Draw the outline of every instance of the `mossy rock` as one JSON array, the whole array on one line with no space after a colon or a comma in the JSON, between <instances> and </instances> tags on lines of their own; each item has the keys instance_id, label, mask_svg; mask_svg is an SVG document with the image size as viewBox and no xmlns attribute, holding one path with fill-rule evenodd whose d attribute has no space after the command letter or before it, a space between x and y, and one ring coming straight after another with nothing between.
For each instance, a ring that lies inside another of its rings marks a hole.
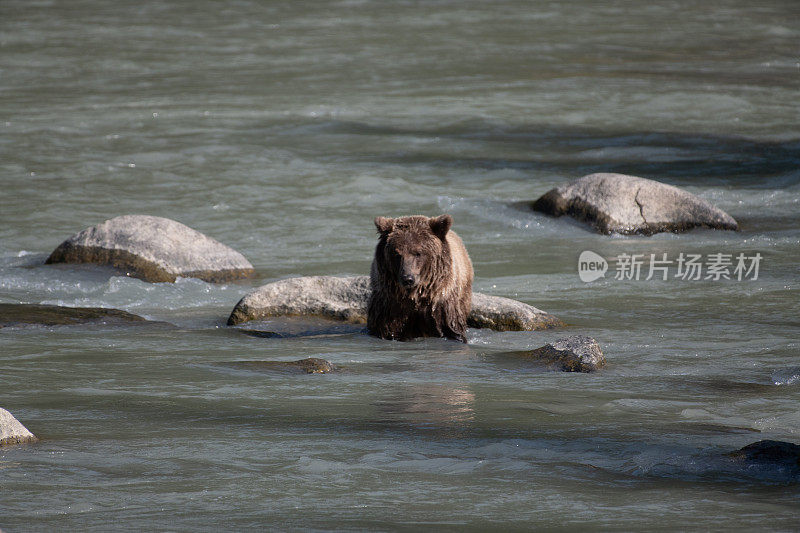
<instances>
[{"instance_id":1,"label":"mossy rock","mask_svg":"<svg viewBox=\"0 0 800 533\"><path fill-rule=\"evenodd\" d=\"M295 361L237 361L222 363L218 365L236 369L263 372L277 372L307 374L319 374L335 372L339 370L337 366L324 359L318 358L308 358Z\"/></svg>"},{"instance_id":2,"label":"mossy rock","mask_svg":"<svg viewBox=\"0 0 800 533\"><path fill-rule=\"evenodd\" d=\"M510 352L506 352L499 355L543 364L553 369L568 372L576 372L589 373L605 366L606 360L599 345L595 339L586 336L577 335L563 338L536 349Z\"/></svg>"},{"instance_id":3,"label":"mossy rock","mask_svg":"<svg viewBox=\"0 0 800 533\"><path fill-rule=\"evenodd\" d=\"M122 310L102 308L65 307L61 306L38 304L15 304L5 303L0 305L0 328L12 326L29 325L58 326L92 323L113 324L128 324L153 323L139 316Z\"/></svg>"}]
</instances>

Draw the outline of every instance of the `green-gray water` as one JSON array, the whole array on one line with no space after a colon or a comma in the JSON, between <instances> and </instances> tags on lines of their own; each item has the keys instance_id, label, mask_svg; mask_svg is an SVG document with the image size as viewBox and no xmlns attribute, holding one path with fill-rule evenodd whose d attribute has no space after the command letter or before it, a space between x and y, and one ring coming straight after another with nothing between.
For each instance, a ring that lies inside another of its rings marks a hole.
<instances>
[{"instance_id":1,"label":"green-gray water","mask_svg":"<svg viewBox=\"0 0 800 533\"><path fill-rule=\"evenodd\" d=\"M21 327L0 329L0 403L43 440L38 444L0 448L0 527L4 530L122 530L483 528L657 530L795 530L800 520L797 474L776 467L738 466L722 454L763 438L800 442L800 394L798 261L800 257L800 8L795 1L641 2L227 2L1 1L0 10L0 302L112 307L175 325ZM261 283L297 275L367 273L375 240L372 217L450 212L474 262L476 290L529 302L567 321L567 329L533 333L469 330L469 345L435 339L398 344L355 333L323 337L271 339L249 337L223 325L239 297ZM220 285L184 278L173 284L149 284L101 269L43 266L45 257L67 236L111 217L131 212L171 217L240 250L260 272L258 280ZM607 238L579 224L516 209L513 203L534 199L556 184L596 171L624 172L674 184L713 202L738 220L743 231ZM762 254L757 280L615 280L613 269L601 280L585 284L578 278L577 255L587 249L609 258L625 254ZM593 374L561 374L503 360L499 352L533 348L567 334L593 335L603 347L609 367ZM322 357L348 369L328 376L266 373L217 365L238 360L293 360Z\"/></svg>"}]
</instances>

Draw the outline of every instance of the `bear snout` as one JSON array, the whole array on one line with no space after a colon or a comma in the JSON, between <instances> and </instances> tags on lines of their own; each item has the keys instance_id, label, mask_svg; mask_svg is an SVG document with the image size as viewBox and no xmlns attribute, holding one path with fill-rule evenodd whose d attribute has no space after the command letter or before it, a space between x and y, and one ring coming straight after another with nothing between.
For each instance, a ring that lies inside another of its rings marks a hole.
<instances>
[{"instance_id":1,"label":"bear snout","mask_svg":"<svg viewBox=\"0 0 800 533\"><path fill-rule=\"evenodd\" d=\"M401 273L399 277L400 284L405 288L409 289L414 287L417 283L417 277L412 274L406 273Z\"/></svg>"}]
</instances>

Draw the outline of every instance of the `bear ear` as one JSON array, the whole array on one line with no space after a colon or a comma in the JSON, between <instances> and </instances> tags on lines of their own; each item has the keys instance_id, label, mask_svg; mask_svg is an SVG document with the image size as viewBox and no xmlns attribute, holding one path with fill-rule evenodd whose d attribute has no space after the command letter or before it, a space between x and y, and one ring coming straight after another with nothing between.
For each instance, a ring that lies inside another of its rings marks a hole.
<instances>
[{"instance_id":1,"label":"bear ear","mask_svg":"<svg viewBox=\"0 0 800 533\"><path fill-rule=\"evenodd\" d=\"M445 214L438 217L432 218L429 219L429 224L432 232L439 238L444 241L453 221L451 216L449 214Z\"/></svg>"},{"instance_id":2,"label":"bear ear","mask_svg":"<svg viewBox=\"0 0 800 533\"><path fill-rule=\"evenodd\" d=\"M390 218L382 217L377 217L373 220L379 234L386 234L390 233L393 229L394 225L394 220Z\"/></svg>"}]
</instances>

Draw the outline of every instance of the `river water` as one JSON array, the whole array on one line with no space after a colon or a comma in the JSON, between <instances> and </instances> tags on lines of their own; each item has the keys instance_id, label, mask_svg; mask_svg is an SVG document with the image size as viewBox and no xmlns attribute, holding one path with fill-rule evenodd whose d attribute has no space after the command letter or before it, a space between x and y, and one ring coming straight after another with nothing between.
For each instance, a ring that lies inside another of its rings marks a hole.
<instances>
[{"instance_id":1,"label":"river water","mask_svg":"<svg viewBox=\"0 0 800 533\"><path fill-rule=\"evenodd\" d=\"M800 393L798 261L800 257L800 6L792 0L697 2L478 2L34 1L3 0L0 9L0 303L39 303L120 308L171 325L18 327L0 332L0 403L42 439L40 443L0 449L0 526L5 530L123 530L475 528L657 530L795 530L800 522L797 470L735 463L724 454L762 438L800 443ZM373 339L356 330L332 335L277 339L253 338L223 325L236 301L259 284L298 275L367 274L375 241L373 216L451 213L475 264L475 290L528 302L561 318L568 327L544 332L468 331L469 345L435 339L401 343ZM256 280L218 285L187 278L172 284L150 284L101 268L43 266L46 257L65 237L114 216L135 213L170 217L241 251L259 271ZM741 232L696 231L647 237L601 236L570 220L549 218L517 207L565 181L596 171L629 173L677 185L717 205L740 221ZM534 348L569 334L591 335L601 344L609 366L593 374L565 374L508 359L502 352ZM334 375L291 375L232 368L218 363L322 357L346 369ZM714 254L731 254L730 279L682 279L675 265L681 254L698 254L707 269ZM589 249L610 262L605 278L585 283L578 276L578 254ZM645 257L641 275L616 276L625 254ZM673 261L665 281L659 272L648 280L650 254ZM733 267L739 254L760 267L737 279Z\"/></svg>"}]
</instances>

